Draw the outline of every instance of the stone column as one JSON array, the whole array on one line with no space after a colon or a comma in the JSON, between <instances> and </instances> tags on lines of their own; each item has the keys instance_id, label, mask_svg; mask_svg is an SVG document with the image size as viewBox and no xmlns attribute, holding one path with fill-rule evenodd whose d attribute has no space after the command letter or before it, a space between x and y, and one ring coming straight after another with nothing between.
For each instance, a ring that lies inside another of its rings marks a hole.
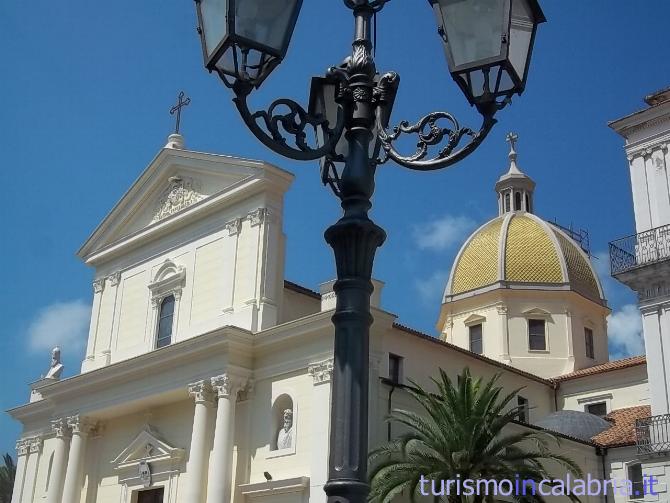
<instances>
[{"instance_id":1,"label":"stone column","mask_svg":"<svg viewBox=\"0 0 670 503\"><path fill-rule=\"evenodd\" d=\"M333 358L326 360L310 364L308 370L313 379L312 407L311 432L310 493L310 503L326 503L327 497L323 488L328 479L329 438L331 384L333 369ZM378 399L377 395L371 399Z\"/></svg>"},{"instance_id":2,"label":"stone column","mask_svg":"<svg viewBox=\"0 0 670 503\"><path fill-rule=\"evenodd\" d=\"M189 386L189 394L195 399L195 407L189 457L186 470L188 476L184 494L179 500L191 503L203 503L204 499L209 451L207 443L213 408L214 398L209 381L200 381Z\"/></svg>"},{"instance_id":3,"label":"stone column","mask_svg":"<svg viewBox=\"0 0 670 503\"><path fill-rule=\"evenodd\" d=\"M242 379L227 373L211 379L211 384L218 397L217 413L215 427L213 449L208 484L207 503L226 503L230 500L232 473L232 458L234 443L235 412L237 397L243 383Z\"/></svg>"},{"instance_id":4,"label":"stone column","mask_svg":"<svg viewBox=\"0 0 670 503\"><path fill-rule=\"evenodd\" d=\"M16 442L17 459L16 472L12 496L11 503L20 503L21 501L22 494L26 469L27 456L29 451L30 440L23 439Z\"/></svg>"},{"instance_id":5,"label":"stone column","mask_svg":"<svg viewBox=\"0 0 670 503\"><path fill-rule=\"evenodd\" d=\"M55 442L54 455L49 486L46 503L62 503L61 495L62 496L65 472L68 459L68 454L70 431L65 419L61 418L52 422L52 428L55 434Z\"/></svg>"},{"instance_id":6,"label":"stone column","mask_svg":"<svg viewBox=\"0 0 670 503\"><path fill-rule=\"evenodd\" d=\"M38 437L34 437L29 439L28 438L29 448L29 453L26 462L22 495L20 501L27 503L33 503L35 494L38 465L40 455L42 448L42 439Z\"/></svg>"},{"instance_id":7,"label":"stone column","mask_svg":"<svg viewBox=\"0 0 670 503\"><path fill-rule=\"evenodd\" d=\"M63 503L79 503L81 499L81 493L83 484L84 468L84 464L86 453L87 437L95 425L87 419L77 415L68 418L67 423L72 432L72 438L69 453L63 492Z\"/></svg>"}]
</instances>

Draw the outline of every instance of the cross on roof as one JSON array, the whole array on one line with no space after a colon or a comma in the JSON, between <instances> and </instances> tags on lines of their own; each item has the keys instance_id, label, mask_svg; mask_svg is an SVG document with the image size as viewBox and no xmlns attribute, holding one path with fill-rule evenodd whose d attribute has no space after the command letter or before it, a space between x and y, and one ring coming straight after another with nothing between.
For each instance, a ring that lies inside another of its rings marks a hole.
<instances>
[{"instance_id":1,"label":"cross on roof","mask_svg":"<svg viewBox=\"0 0 670 503\"><path fill-rule=\"evenodd\" d=\"M506 136L506 141L510 144L512 152L516 150L516 144L518 140L518 134L511 132Z\"/></svg>"},{"instance_id":2,"label":"cross on roof","mask_svg":"<svg viewBox=\"0 0 670 503\"><path fill-rule=\"evenodd\" d=\"M176 119L175 134L179 134L180 128L182 107L183 108L187 106L191 103L190 97L185 97L185 92L181 91L178 96L178 100L176 105L171 108L170 113L172 116L176 114Z\"/></svg>"}]
</instances>

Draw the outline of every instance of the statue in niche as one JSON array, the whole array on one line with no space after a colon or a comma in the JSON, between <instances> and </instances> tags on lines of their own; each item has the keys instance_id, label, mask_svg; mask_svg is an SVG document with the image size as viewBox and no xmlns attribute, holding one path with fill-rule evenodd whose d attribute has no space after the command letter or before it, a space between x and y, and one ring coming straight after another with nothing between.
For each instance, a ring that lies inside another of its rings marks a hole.
<instances>
[{"instance_id":1,"label":"statue in niche","mask_svg":"<svg viewBox=\"0 0 670 503\"><path fill-rule=\"evenodd\" d=\"M59 347L55 347L52 351L51 365L49 370L45 378L59 380L64 369L64 365L61 363L61 351Z\"/></svg>"},{"instance_id":2,"label":"statue in niche","mask_svg":"<svg viewBox=\"0 0 670 503\"><path fill-rule=\"evenodd\" d=\"M294 431L293 426L293 412L290 408L283 411L283 425L278 434L277 441L277 449L287 449L293 447L293 435Z\"/></svg>"}]
</instances>

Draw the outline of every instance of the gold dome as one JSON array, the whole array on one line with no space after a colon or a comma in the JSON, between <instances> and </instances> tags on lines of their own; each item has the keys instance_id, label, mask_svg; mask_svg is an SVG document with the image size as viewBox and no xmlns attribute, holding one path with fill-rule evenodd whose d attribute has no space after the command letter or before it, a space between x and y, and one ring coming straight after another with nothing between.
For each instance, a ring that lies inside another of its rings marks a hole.
<instances>
[{"instance_id":1,"label":"gold dome","mask_svg":"<svg viewBox=\"0 0 670 503\"><path fill-rule=\"evenodd\" d=\"M588 257L576 242L561 230L530 213L522 212L510 212L491 220L478 229L465 243L456 258L446 291L447 298L453 296L495 285L529 285L575 291L595 302L604 303L602 289Z\"/></svg>"}]
</instances>

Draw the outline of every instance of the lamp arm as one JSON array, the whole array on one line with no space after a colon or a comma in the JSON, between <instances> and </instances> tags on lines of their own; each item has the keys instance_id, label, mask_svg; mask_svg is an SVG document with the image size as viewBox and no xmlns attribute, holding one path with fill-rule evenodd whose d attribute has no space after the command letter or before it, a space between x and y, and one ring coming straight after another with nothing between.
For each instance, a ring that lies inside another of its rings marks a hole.
<instances>
[{"instance_id":1,"label":"lamp arm","mask_svg":"<svg viewBox=\"0 0 670 503\"><path fill-rule=\"evenodd\" d=\"M387 130L388 125L381 122L381 114L377 113L378 136L385 156L377 162L384 163L390 159L402 166L413 170L428 171L446 168L460 161L475 151L487 136L497 121L494 117L495 109L491 108L480 108L483 120L480 130L476 132L469 128L461 126L453 115L447 112L433 112L427 115L414 124L404 120L391 131ZM394 143L402 134L418 134L417 150L411 155L404 156L395 149ZM429 147L440 145L446 138L446 144L433 159L426 159L429 153ZM449 123L448 127L440 127L437 123L441 120L445 120ZM464 137L469 137L469 142L457 150Z\"/></svg>"},{"instance_id":2,"label":"lamp arm","mask_svg":"<svg viewBox=\"0 0 670 503\"><path fill-rule=\"evenodd\" d=\"M246 101L253 87L237 80L232 87L235 94L233 100L240 115L247 127L264 145L282 156L299 161L309 161L321 158L332 153L343 132L344 126L344 115L341 105L338 109L337 123L332 128L323 115L311 115L300 105L294 101L286 98L277 99L265 110L251 112ZM323 127L327 139L322 147L314 148L308 144L306 130L307 126L318 127ZM291 136L295 146L289 144L284 136Z\"/></svg>"}]
</instances>

